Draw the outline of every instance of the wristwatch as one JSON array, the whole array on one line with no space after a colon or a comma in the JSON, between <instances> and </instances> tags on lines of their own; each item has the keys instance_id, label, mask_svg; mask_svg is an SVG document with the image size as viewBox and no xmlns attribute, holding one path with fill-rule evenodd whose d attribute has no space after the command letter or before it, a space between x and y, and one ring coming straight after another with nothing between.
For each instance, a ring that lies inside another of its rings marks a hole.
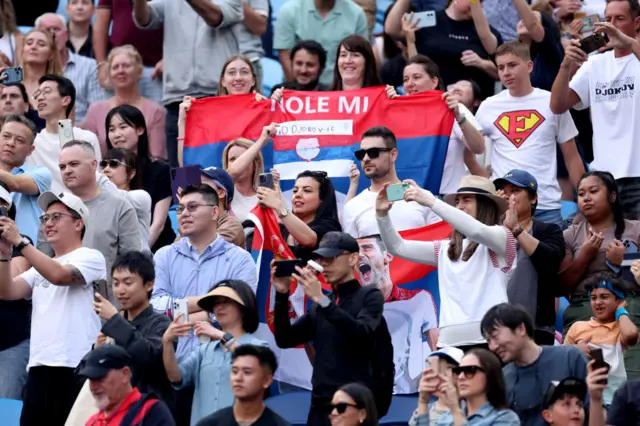
<instances>
[{"instance_id":1,"label":"wristwatch","mask_svg":"<svg viewBox=\"0 0 640 426\"><path fill-rule=\"evenodd\" d=\"M230 348L229 347L235 340L232 334L230 333L225 333L222 338L221 341L221 342L226 348Z\"/></svg>"},{"instance_id":2,"label":"wristwatch","mask_svg":"<svg viewBox=\"0 0 640 426\"><path fill-rule=\"evenodd\" d=\"M277 213L280 218L284 218L288 216L289 214L290 213L288 208L286 206L284 209Z\"/></svg>"},{"instance_id":3,"label":"wristwatch","mask_svg":"<svg viewBox=\"0 0 640 426\"><path fill-rule=\"evenodd\" d=\"M523 231L524 233L524 228L521 226L519 226L516 230L512 232L515 239L516 237L516 240Z\"/></svg>"},{"instance_id":4,"label":"wristwatch","mask_svg":"<svg viewBox=\"0 0 640 426\"><path fill-rule=\"evenodd\" d=\"M327 308L331 302L331 300L325 295L324 295L319 299L318 304L319 306L323 308Z\"/></svg>"},{"instance_id":5,"label":"wristwatch","mask_svg":"<svg viewBox=\"0 0 640 426\"><path fill-rule=\"evenodd\" d=\"M22 237L21 241L15 248L16 251L20 253L22 252L27 245L31 244L31 242L28 238L24 237Z\"/></svg>"}]
</instances>

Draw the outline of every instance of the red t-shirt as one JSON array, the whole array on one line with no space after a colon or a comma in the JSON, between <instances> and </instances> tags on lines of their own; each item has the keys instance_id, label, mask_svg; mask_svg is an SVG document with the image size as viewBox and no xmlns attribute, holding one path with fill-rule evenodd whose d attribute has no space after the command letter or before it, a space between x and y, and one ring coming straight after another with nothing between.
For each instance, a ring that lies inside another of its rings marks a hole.
<instances>
[{"instance_id":1,"label":"red t-shirt","mask_svg":"<svg viewBox=\"0 0 640 426\"><path fill-rule=\"evenodd\" d=\"M111 9L112 25L110 40L111 47L116 47L128 44L132 45L138 50L142 57L144 65L152 67L163 57L163 29L145 30L138 28L133 21L133 12L132 5L130 0L99 0L98 7Z\"/></svg>"},{"instance_id":2,"label":"red t-shirt","mask_svg":"<svg viewBox=\"0 0 640 426\"><path fill-rule=\"evenodd\" d=\"M132 405L136 403L142 396L136 387L134 388L117 409L117 410L107 415L104 411L101 411L92 416L84 426L119 426ZM135 425L158 401L157 399L149 399L144 404L133 423Z\"/></svg>"}]
</instances>

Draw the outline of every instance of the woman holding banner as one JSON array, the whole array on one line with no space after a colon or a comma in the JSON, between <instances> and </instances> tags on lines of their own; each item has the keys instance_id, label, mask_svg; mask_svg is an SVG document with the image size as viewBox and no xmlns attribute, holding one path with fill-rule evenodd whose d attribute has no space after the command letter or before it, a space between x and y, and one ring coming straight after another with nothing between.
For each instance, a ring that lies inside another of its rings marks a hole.
<instances>
[{"instance_id":1,"label":"woman holding banner","mask_svg":"<svg viewBox=\"0 0 640 426\"><path fill-rule=\"evenodd\" d=\"M437 266L440 297L440 334L437 347L455 346L466 351L475 346L487 346L480 329L480 323L484 313L494 305L508 301L506 288L510 271L515 267L516 253L516 241L511 231L500 225L500 216L507 210L508 202L497 195L494 184L486 178L477 176L464 177L457 192L446 196L443 201L439 200L429 191L419 188L414 181L404 181L411 187L403 194L406 202L414 201L431 209L454 228L452 236L446 240L431 242L404 240L395 229L388 214L393 205L387 198L386 183L378 194L375 207L380 233L389 253L413 262Z\"/></svg>"},{"instance_id":2,"label":"woman holding banner","mask_svg":"<svg viewBox=\"0 0 640 426\"><path fill-rule=\"evenodd\" d=\"M358 35L350 35L340 42L335 63L333 85L332 83L331 91L356 90L369 87L373 87L382 85L381 81L379 77L377 65L370 41Z\"/></svg>"},{"instance_id":3,"label":"woman holding banner","mask_svg":"<svg viewBox=\"0 0 640 426\"><path fill-rule=\"evenodd\" d=\"M297 176L292 195L292 211L290 212L279 191L263 187L258 188L258 201L265 206L274 210L284 226L283 235L296 258L302 259L306 261L314 257L312 253L317 247L320 241L325 234L332 231L342 231L338 218L338 211L334 187L326 172L306 170Z\"/></svg>"}]
</instances>

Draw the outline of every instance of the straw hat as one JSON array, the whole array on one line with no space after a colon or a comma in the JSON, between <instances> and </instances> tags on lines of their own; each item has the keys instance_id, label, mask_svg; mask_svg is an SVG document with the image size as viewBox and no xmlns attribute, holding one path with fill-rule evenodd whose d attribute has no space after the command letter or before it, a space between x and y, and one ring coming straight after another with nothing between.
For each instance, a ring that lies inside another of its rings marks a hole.
<instances>
[{"instance_id":1,"label":"straw hat","mask_svg":"<svg viewBox=\"0 0 640 426\"><path fill-rule=\"evenodd\" d=\"M455 206L455 200L457 195L466 194L479 196L478 195L487 197L496 203L501 216L508 208L508 201L497 195L495 186L491 180L480 176L469 175L464 177L463 178L456 193L446 195L443 200L451 205Z\"/></svg>"}]
</instances>

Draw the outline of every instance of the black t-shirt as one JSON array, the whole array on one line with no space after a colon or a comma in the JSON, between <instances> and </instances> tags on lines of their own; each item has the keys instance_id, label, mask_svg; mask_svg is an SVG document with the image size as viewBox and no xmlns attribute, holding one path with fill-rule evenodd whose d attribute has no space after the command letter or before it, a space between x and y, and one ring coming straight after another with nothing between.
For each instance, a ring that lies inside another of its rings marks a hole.
<instances>
[{"instance_id":1,"label":"black t-shirt","mask_svg":"<svg viewBox=\"0 0 640 426\"><path fill-rule=\"evenodd\" d=\"M151 208L152 218L152 222L155 207L158 202L168 197L172 197L170 174L170 168L169 164L161 160L156 160L151 162L144 172L143 179L143 189L150 194L152 204ZM170 219L167 217L162 231L152 249L153 253L160 248L172 244L175 240L176 236L172 228Z\"/></svg>"},{"instance_id":2,"label":"black t-shirt","mask_svg":"<svg viewBox=\"0 0 640 426\"><path fill-rule=\"evenodd\" d=\"M629 426L633 425L640 426L640 380L630 380L623 384L615 393L607 416L607 420L606 424L612 426Z\"/></svg>"},{"instance_id":3,"label":"black t-shirt","mask_svg":"<svg viewBox=\"0 0 640 426\"><path fill-rule=\"evenodd\" d=\"M534 66L531 75L531 81L533 86L544 90L550 91L563 59L564 53L560 39L560 35L558 27L553 18L545 13L541 13L541 22L545 32L544 38L540 43L532 42L530 50Z\"/></svg>"},{"instance_id":4,"label":"black t-shirt","mask_svg":"<svg viewBox=\"0 0 640 426\"><path fill-rule=\"evenodd\" d=\"M317 242L315 246L311 247L307 247L299 245L288 245L295 257L304 261L307 261L314 258L312 252L317 249L321 240L326 233L333 231L341 232L342 230L340 223L336 219L330 218L325 218L317 221L317 223L312 222L309 227L317 234ZM282 225L281 229L284 238L287 239L289 235L288 230Z\"/></svg>"},{"instance_id":5,"label":"black t-shirt","mask_svg":"<svg viewBox=\"0 0 640 426\"><path fill-rule=\"evenodd\" d=\"M236 420L233 411L233 406L227 407L203 418L197 423L197 426L239 426L239 424ZM266 407L258 420L251 424L251 426L290 426L290 423L267 407Z\"/></svg>"},{"instance_id":6,"label":"black t-shirt","mask_svg":"<svg viewBox=\"0 0 640 426\"><path fill-rule=\"evenodd\" d=\"M23 300L9 301L0 300L0 324L4 324L0 329L0 351L13 347L28 339L30 334L31 304L29 300L21 299ZM22 255L14 249L12 257L21 257Z\"/></svg>"},{"instance_id":7,"label":"black t-shirt","mask_svg":"<svg viewBox=\"0 0 640 426\"><path fill-rule=\"evenodd\" d=\"M416 34L417 51L429 57L439 66L440 72L446 86L454 83L462 79L472 79L480 85L483 99L495 93L495 80L480 68L464 66L461 61L462 52L466 50L472 50L483 59L492 59L483 47L472 20L456 21L451 18L442 10L436 12L437 26L420 29ZM503 43L502 36L494 27L489 28L497 39L499 45Z\"/></svg>"},{"instance_id":8,"label":"black t-shirt","mask_svg":"<svg viewBox=\"0 0 640 426\"><path fill-rule=\"evenodd\" d=\"M403 86L403 72L406 62L402 55L397 56L388 60L383 64L381 68L380 75L382 82L386 85L390 85L394 87Z\"/></svg>"}]
</instances>

